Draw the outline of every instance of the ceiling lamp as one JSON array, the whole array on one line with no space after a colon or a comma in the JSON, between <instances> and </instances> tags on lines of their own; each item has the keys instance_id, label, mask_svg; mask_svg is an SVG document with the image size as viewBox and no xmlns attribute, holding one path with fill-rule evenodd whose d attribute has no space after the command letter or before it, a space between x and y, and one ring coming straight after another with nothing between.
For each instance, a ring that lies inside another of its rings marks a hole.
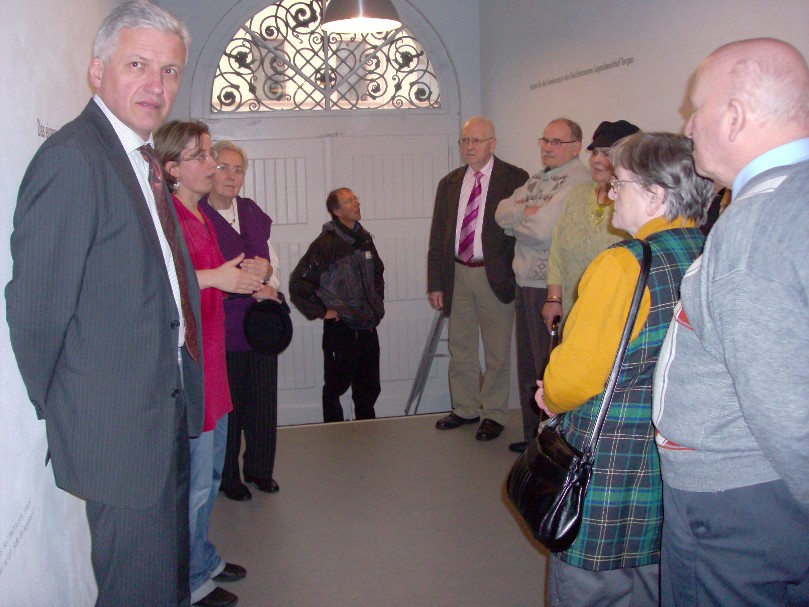
<instances>
[{"instance_id":1,"label":"ceiling lamp","mask_svg":"<svg viewBox=\"0 0 809 607\"><path fill-rule=\"evenodd\" d=\"M366 33L387 31L398 28L402 25L396 10L390 0L329 0L323 14L321 25L322 29L328 32L341 33Z\"/></svg>"}]
</instances>

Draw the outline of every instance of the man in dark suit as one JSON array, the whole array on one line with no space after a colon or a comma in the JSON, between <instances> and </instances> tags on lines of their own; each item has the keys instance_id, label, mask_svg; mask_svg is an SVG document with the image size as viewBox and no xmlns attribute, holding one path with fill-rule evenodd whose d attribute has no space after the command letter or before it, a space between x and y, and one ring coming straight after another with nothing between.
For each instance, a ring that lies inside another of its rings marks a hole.
<instances>
[{"instance_id":1,"label":"man in dark suit","mask_svg":"<svg viewBox=\"0 0 809 607\"><path fill-rule=\"evenodd\" d=\"M496 139L494 125L484 117L474 116L464 124L459 143L464 165L443 178L437 188L428 255L428 298L431 306L449 318L449 348L450 352L449 379L453 411L436 422L436 429L446 430L477 422L483 416L476 435L477 440L488 441L500 435L507 416L510 378L511 335L513 331L515 281L512 266L515 239L508 235L495 223L494 214L498 203L528 179L528 172L495 158ZM485 348L485 371L481 380L478 352L481 337Z\"/></svg>"},{"instance_id":2,"label":"man in dark suit","mask_svg":"<svg viewBox=\"0 0 809 607\"><path fill-rule=\"evenodd\" d=\"M31 162L20 187L11 243L14 276L5 289L11 341L23 380L39 417L45 419L50 456L57 486L85 500L92 542L92 563L98 587L97 605L175 605L188 603L188 436L200 434L203 414L199 324L199 291L193 267L181 238L172 238L171 226L180 234L171 205L160 206L166 185L157 182L140 147L151 142L151 132L165 119L176 95L187 55L188 33L175 17L144 0L122 3L107 16L96 37L88 77L96 94L79 116L45 141Z\"/></svg>"}]
</instances>

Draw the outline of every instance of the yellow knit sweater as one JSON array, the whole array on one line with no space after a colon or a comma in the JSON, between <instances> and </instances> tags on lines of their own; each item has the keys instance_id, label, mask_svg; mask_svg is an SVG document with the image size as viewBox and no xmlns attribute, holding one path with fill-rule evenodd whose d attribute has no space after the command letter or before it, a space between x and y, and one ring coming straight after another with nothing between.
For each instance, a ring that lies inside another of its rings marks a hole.
<instances>
[{"instance_id":1,"label":"yellow knit sweater","mask_svg":"<svg viewBox=\"0 0 809 607\"><path fill-rule=\"evenodd\" d=\"M550 410L557 413L573 410L603 391L614 360L640 270L638 262L628 250L620 247L602 251L586 269L579 284L578 297L565 324L562 342L552 352L544 374L544 402ZM634 237L641 240L659 231L694 226L694 222L678 219L671 222L659 216L642 226ZM650 304L648 287L644 292L637 318L630 338L635 339L647 320Z\"/></svg>"}]
</instances>

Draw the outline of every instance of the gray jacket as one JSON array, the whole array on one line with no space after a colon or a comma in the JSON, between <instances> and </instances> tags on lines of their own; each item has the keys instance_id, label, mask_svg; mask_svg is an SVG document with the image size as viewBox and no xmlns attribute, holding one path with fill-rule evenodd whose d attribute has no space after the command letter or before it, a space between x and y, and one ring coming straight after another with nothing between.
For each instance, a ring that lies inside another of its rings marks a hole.
<instances>
[{"instance_id":1,"label":"gray jacket","mask_svg":"<svg viewBox=\"0 0 809 607\"><path fill-rule=\"evenodd\" d=\"M715 225L707 241L703 256L690 268L681 284L681 303L677 308L656 370L653 420L660 434L658 444L664 481L676 489L698 492L721 491L782 479L795 497L809 508L809 259L809 224L807 220L809 189L809 161L765 171L747 183Z\"/></svg>"}]
</instances>

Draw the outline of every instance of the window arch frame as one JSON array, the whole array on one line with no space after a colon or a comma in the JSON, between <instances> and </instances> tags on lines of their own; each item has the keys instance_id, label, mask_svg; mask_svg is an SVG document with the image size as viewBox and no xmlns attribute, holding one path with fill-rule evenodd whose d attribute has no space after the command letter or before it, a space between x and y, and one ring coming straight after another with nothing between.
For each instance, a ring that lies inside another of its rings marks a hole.
<instances>
[{"instance_id":1,"label":"window arch frame","mask_svg":"<svg viewBox=\"0 0 809 607\"><path fill-rule=\"evenodd\" d=\"M363 112L420 111L435 112L443 110L443 86L437 69L431 60L431 51L406 24L394 30L369 34L338 34L325 32L320 28L323 0L279 0L269 3L265 1L260 9L241 22L223 46L206 96L209 101L205 114L211 118L232 115L255 115L310 111L321 113L354 111Z\"/></svg>"}]
</instances>

